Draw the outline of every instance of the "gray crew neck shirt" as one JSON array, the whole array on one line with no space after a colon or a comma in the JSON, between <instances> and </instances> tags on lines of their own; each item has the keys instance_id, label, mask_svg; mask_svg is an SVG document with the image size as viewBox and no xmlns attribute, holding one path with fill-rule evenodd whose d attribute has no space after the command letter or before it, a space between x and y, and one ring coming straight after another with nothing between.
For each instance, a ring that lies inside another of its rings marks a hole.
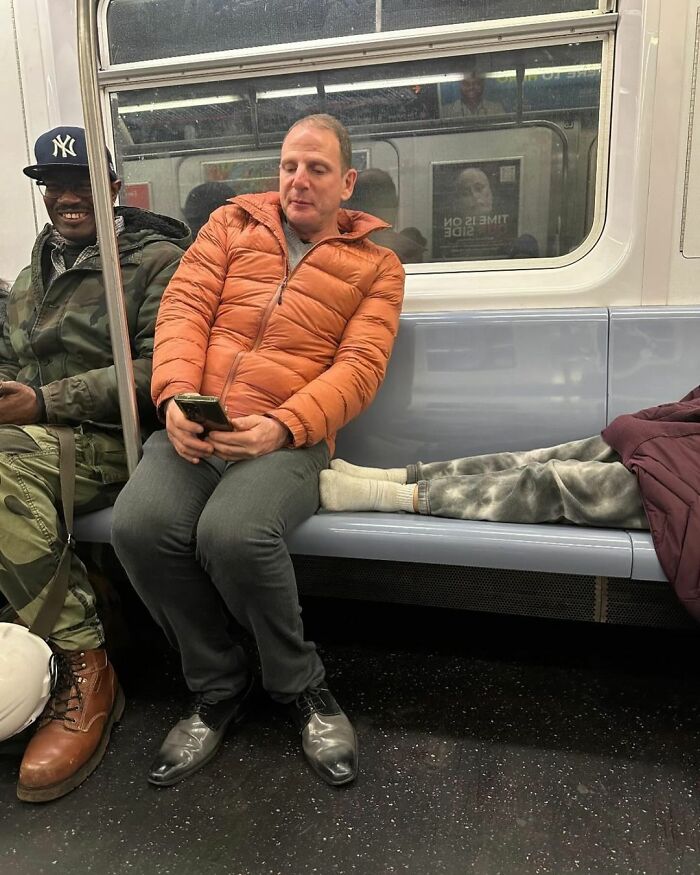
<instances>
[{"instance_id":1,"label":"gray crew neck shirt","mask_svg":"<svg viewBox=\"0 0 700 875\"><path fill-rule=\"evenodd\" d=\"M306 252L307 252L313 247L313 243L304 243L291 228L286 220L282 223L288 249L289 261L291 271L295 268Z\"/></svg>"}]
</instances>

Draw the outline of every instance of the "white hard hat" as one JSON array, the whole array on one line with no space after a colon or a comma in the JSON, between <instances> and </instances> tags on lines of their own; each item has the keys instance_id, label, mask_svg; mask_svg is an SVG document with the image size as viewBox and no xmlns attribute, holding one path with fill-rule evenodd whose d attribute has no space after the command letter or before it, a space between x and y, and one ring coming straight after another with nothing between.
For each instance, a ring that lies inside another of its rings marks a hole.
<instances>
[{"instance_id":1,"label":"white hard hat","mask_svg":"<svg viewBox=\"0 0 700 875\"><path fill-rule=\"evenodd\" d=\"M0 623L0 742L20 732L35 720L43 710L51 694L52 684L52 651L46 642L23 626L13 623Z\"/></svg>"}]
</instances>

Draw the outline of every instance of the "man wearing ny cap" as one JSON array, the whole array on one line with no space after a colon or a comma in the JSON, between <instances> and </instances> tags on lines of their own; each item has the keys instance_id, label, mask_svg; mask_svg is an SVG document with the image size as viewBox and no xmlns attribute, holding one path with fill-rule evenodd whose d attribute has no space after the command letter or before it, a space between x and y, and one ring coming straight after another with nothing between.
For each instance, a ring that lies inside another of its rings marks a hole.
<instances>
[{"instance_id":1,"label":"man wearing ny cap","mask_svg":"<svg viewBox=\"0 0 700 875\"><path fill-rule=\"evenodd\" d=\"M59 489L58 442L50 425L72 426L76 448L75 509L83 513L112 504L127 474L84 130L62 126L40 136L35 145L36 163L23 170L40 187L50 221L40 233L33 248L30 265L21 272L10 293L0 347L0 589L25 624L34 622L59 562L63 536L57 512ZM125 700L104 649L104 635L84 565L74 553L71 560L69 591L49 639L57 661L57 684L22 759L17 792L20 799L37 803L63 796L87 777L103 757L113 723L119 719ZM154 327L161 295L189 242L188 228L178 221L140 209L116 207L115 220L138 403L143 428L155 422L150 385ZM109 151L106 156L113 200L121 187Z\"/></svg>"}]
</instances>

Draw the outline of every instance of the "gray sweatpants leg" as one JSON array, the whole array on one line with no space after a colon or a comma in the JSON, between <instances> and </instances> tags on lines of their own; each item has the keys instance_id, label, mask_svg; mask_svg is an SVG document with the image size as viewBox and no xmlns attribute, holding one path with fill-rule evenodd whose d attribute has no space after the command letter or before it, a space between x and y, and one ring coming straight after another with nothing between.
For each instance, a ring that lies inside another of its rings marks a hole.
<instances>
[{"instance_id":1,"label":"gray sweatpants leg","mask_svg":"<svg viewBox=\"0 0 700 875\"><path fill-rule=\"evenodd\" d=\"M261 661L264 686L276 700L289 701L308 686L320 685L325 673L314 644L304 639L293 566L283 536L318 509L318 474L329 463L326 443L310 448L278 451L259 458L227 465L218 459L193 465L177 456L164 431L157 433L145 444L143 458L118 500L114 514L113 543L132 583L181 656L184 676L191 690L205 693L214 700L237 694L245 684L248 670L243 652L231 628L227 611L255 637Z\"/></svg>"},{"instance_id":2,"label":"gray sweatpants leg","mask_svg":"<svg viewBox=\"0 0 700 875\"><path fill-rule=\"evenodd\" d=\"M427 464L419 463L408 466L408 483L418 483L418 504L420 513L451 518L508 522L531 523L567 521L575 524L627 528L648 528L635 475L626 469L613 449L599 436L526 452L490 454Z\"/></svg>"}]
</instances>

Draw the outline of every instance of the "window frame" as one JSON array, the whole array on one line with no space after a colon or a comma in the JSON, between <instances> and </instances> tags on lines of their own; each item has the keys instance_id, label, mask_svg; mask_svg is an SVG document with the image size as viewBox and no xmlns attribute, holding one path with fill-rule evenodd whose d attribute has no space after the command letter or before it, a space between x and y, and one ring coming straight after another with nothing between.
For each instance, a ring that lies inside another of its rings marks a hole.
<instances>
[{"instance_id":1,"label":"window frame","mask_svg":"<svg viewBox=\"0 0 700 875\"><path fill-rule=\"evenodd\" d=\"M216 75L223 71L254 72L260 75L271 73L291 64L295 70L306 61L314 69L321 63L334 60L342 64L361 63L370 53L374 63L393 60L414 60L440 52L442 56L461 50L467 53L482 53L497 48L524 48L530 43L540 46L541 40L575 38L590 34L614 33L618 22L618 13L598 10L504 19L467 24L443 25L214 52L118 64L112 63L108 37L107 14L111 0L100 0L98 11L98 42L100 58L99 84L106 85L124 81L149 80L156 76L161 84L171 77L178 81L189 75Z\"/></svg>"},{"instance_id":2,"label":"window frame","mask_svg":"<svg viewBox=\"0 0 700 875\"><path fill-rule=\"evenodd\" d=\"M602 235L606 221L614 62L617 29L619 21L615 0L600 0L599 10L498 20L481 23L432 27L240 50L220 52L127 64L103 64L97 76L103 99L103 111L114 146L111 122L111 96L117 92L178 84L193 85L211 81L242 80L267 75L279 75L345 68L350 64L359 67L402 61L414 61L580 42L602 42L594 217L589 233L574 250L562 256L532 259L432 262L405 265L407 276L407 293L416 284L435 278L428 286L444 288L450 277L464 276L550 271L568 267L580 261L593 250ZM101 57L109 58L106 17L110 0L100 0L98 23Z\"/></svg>"}]
</instances>

